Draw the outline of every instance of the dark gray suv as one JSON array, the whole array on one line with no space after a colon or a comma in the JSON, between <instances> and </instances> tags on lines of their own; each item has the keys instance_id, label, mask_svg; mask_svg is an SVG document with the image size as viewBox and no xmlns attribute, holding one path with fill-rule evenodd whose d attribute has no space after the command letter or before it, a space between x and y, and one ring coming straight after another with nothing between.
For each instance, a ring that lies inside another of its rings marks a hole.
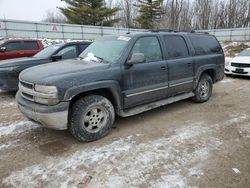
<instances>
[{"instance_id":1,"label":"dark gray suv","mask_svg":"<svg viewBox=\"0 0 250 188\"><path fill-rule=\"evenodd\" d=\"M124 117L134 115L154 108L181 100L191 98L197 102L203 102L208 101L212 93L213 83L223 79L224 75L224 56L222 48L216 38L212 35L201 33L163 32L150 32L137 34L105 37L94 42L81 54L79 59L65 61L48 65L43 65L28 69L22 72L20 76L19 91L16 97L21 112L31 119L47 127L57 129L69 129L72 134L78 139L82 141L91 141L96 140L108 134L112 127L116 115Z\"/></svg>"}]
</instances>

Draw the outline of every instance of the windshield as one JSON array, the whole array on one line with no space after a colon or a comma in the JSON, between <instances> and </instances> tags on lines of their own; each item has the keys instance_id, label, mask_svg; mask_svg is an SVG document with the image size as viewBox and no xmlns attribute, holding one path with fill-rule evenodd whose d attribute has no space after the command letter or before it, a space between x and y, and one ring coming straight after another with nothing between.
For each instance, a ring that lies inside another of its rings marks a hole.
<instances>
[{"instance_id":1,"label":"windshield","mask_svg":"<svg viewBox=\"0 0 250 188\"><path fill-rule=\"evenodd\" d=\"M113 63L117 61L121 56L124 49L128 43L128 41L131 39L128 37L119 37L116 39L102 40L96 41L93 43L86 49L80 54L80 58L87 61L100 62L109 62Z\"/></svg>"},{"instance_id":2,"label":"windshield","mask_svg":"<svg viewBox=\"0 0 250 188\"><path fill-rule=\"evenodd\" d=\"M54 45L47 47L41 51L39 52L35 55L34 56L34 57L41 58L48 58L52 56L61 46L62 45Z\"/></svg>"},{"instance_id":3,"label":"windshield","mask_svg":"<svg viewBox=\"0 0 250 188\"><path fill-rule=\"evenodd\" d=\"M250 49L249 48L244 50L238 55L241 56L250 56Z\"/></svg>"}]
</instances>

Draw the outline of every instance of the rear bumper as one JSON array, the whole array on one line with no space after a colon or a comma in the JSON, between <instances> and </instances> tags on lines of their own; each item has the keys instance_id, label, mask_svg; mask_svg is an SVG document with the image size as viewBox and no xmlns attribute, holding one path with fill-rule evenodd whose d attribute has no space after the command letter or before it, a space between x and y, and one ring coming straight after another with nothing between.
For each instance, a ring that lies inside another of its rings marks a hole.
<instances>
[{"instance_id":1,"label":"rear bumper","mask_svg":"<svg viewBox=\"0 0 250 188\"><path fill-rule=\"evenodd\" d=\"M0 72L0 88L1 90L12 91L17 91L18 89L18 73L14 72L5 72L7 73Z\"/></svg>"},{"instance_id":2,"label":"rear bumper","mask_svg":"<svg viewBox=\"0 0 250 188\"><path fill-rule=\"evenodd\" d=\"M23 114L28 118L36 122L37 122L45 127L60 130L64 130L68 128L68 112L69 102L62 102L56 105L51 106L47 105L43 105L32 102L25 99L20 95L19 91L16 96L17 104L18 102L18 107Z\"/></svg>"}]
</instances>

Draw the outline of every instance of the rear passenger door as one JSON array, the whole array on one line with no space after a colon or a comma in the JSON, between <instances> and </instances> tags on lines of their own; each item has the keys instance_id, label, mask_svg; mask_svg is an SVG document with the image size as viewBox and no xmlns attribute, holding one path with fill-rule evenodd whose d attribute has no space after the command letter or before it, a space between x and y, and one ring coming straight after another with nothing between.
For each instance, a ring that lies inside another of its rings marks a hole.
<instances>
[{"instance_id":1,"label":"rear passenger door","mask_svg":"<svg viewBox=\"0 0 250 188\"><path fill-rule=\"evenodd\" d=\"M37 42L35 41L23 41L22 44L22 50L19 52L21 53L23 57L29 57L34 55L39 51L39 47Z\"/></svg>"},{"instance_id":2,"label":"rear passenger door","mask_svg":"<svg viewBox=\"0 0 250 188\"><path fill-rule=\"evenodd\" d=\"M193 82L194 78L193 61L193 59L190 54L187 44L183 36L177 35L165 35L164 38L166 49L167 60L169 72L169 90L168 95L171 96L181 93L192 91Z\"/></svg>"},{"instance_id":3,"label":"rear passenger door","mask_svg":"<svg viewBox=\"0 0 250 188\"><path fill-rule=\"evenodd\" d=\"M146 60L144 63L140 63L129 66L125 65L123 72L123 89L125 97L124 98L124 104L125 108L134 107L134 106L153 101L166 97L168 86L168 78L167 71L166 62L163 57L162 49L158 37L156 36L145 36L147 37L142 37L137 40L134 44L130 53L129 60L133 53L144 53Z\"/></svg>"}]
</instances>

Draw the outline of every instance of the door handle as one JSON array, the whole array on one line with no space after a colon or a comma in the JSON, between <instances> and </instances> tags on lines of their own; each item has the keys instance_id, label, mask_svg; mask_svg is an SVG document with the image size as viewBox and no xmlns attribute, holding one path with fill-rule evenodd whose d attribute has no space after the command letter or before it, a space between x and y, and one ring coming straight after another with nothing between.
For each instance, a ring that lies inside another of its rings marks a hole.
<instances>
[{"instance_id":1,"label":"door handle","mask_svg":"<svg viewBox=\"0 0 250 188\"><path fill-rule=\"evenodd\" d=\"M166 70L166 66L161 66L162 71L163 70Z\"/></svg>"},{"instance_id":2,"label":"door handle","mask_svg":"<svg viewBox=\"0 0 250 188\"><path fill-rule=\"evenodd\" d=\"M190 65L191 67L192 63L187 63L189 67Z\"/></svg>"}]
</instances>

